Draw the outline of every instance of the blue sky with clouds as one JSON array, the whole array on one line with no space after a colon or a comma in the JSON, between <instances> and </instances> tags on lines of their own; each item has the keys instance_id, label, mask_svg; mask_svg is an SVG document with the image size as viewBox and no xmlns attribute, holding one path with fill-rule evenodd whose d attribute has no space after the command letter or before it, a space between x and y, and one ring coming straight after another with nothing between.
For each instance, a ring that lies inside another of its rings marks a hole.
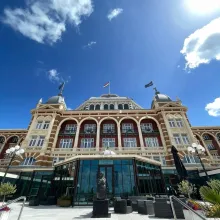
<instances>
[{"instance_id":1,"label":"blue sky with clouds","mask_svg":"<svg viewBox=\"0 0 220 220\"><path fill-rule=\"evenodd\" d=\"M184 0L180 1L172 0L135 0L83 0L79 1L73 0L64 1L60 0L0 0L0 65L1 89L0 128L27 128L30 118L30 110L34 108L41 97L45 102L49 97L57 94L60 81L67 81L64 93L66 102L69 108L75 108L91 96L98 96L106 92L102 87L107 81L111 80L111 92L123 96L131 97L144 108L149 108L154 94L151 88L145 89L143 85L153 80L160 92L168 95L173 99L179 97L188 108L188 116L193 126L200 125L220 125L220 119L219 76L220 62L220 1L216 0L209 1L203 0Z\"/></svg>"}]
</instances>

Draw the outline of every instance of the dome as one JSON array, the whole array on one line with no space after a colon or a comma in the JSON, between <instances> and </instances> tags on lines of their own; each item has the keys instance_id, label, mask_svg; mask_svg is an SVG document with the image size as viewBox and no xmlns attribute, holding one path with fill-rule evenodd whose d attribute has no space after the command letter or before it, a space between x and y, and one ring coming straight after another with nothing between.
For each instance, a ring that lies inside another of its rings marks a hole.
<instances>
[{"instance_id":1,"label":"dome","mask_svg":"<svg viewBox=\"0 0 220 220\"><path fill-rule=\"evenodd\" d=\"M46 103L47 104L58 104L65 103L64 100L65 99L61 96L53 96L51 97L50 97Z\"/></svg>"},{"instance_id":2,"label":"dome","mask_svg":"<svg viewBox=\"0 0 220 220\"><path fill-rule=\"evenodd\" d=\"M168 96L164 94L156 94L154 98L157 102L167 102L172 101L169 96Z\"/></svg>"}]
</instances>

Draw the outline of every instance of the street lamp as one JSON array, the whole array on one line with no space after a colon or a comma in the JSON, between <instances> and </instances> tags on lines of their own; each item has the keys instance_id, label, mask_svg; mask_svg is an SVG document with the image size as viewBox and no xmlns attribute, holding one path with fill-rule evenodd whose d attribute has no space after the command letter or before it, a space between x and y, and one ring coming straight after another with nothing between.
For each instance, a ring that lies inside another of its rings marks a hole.
<instances>
[{"instance_id":1,"label":"street lamp","mask_svg":"<svg viewBox=\"0 0 220 220\"><path fill-rule=\"evenodd\" d=\"M12 147L6 150L6 154L10 159L9 165L7 167L3 178L1 182L2 183L4 183L7 173L12 162L16 155L17 155L17 156L22 154L24 153L24 149L21 149L19 145L14 146L16 147Z\"/></svg>"},{"instance_id":2,"label":"street lamp","mask_svg":"<svg viewBox=\"0 0 220 220\"><path fill-rule=\"evenodd\" d=\"M196 143L192 143L192 147L188 147L188 152L192 154L194 154L199 158L200 162L201 165L206 175L207 180L209 180L209 177L206 170L204 165L201 159L200 155L203 154L204 154L205 150L206 149L202 146Z\"/></svg>"}]
</instances>

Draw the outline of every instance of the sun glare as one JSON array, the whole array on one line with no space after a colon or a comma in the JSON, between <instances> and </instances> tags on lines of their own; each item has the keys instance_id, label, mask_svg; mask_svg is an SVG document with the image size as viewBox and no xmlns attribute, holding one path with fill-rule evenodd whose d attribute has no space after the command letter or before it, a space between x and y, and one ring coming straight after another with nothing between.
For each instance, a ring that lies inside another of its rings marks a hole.
<instances>
[{"instance_id":1,"label":"sun glare","mask_svg":"<svg viewBox=\"0 0 220 220\"><path fill-rule=\"evenodd\" d=\"M218 10L220 10L220 0L186 0L185 2L187 7L191 12L201 14L208 14L214 12Z\"/></svg>"}]
</instances>

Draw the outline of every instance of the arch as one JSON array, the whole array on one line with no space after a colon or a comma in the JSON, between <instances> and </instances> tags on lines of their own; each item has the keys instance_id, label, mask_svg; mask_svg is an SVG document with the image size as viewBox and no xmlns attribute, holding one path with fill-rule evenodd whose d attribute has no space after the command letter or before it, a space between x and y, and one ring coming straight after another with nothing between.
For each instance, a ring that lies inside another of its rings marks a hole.
<instances>
[{"instance_id":1,"label":"arch","mask_svg":"<svg viewBox=\"0 0 220 220\"><path fill-rule=\"evenodd\" d=\"M166 117L169 119L173 119L174 117L174 115L170 114L166 114Z\"/></svg>"},{"instance_id":2,"label":"arch","mask_svg":"<svg viewBox=\"0 0 220 220\"><path fill-rule=\"evenodd\" d=\"M157 126L159 130L161 140L164 147L165 149L166 143L165 142L164 135L163 135L161 127L158 121L154 118L150 116L145 116L141 118L140 117L139 123L139 127L140 125L142 120L145 119L151 119L156 122Z\"/></svg>"},{"instance_id":3,"label":"arch","mask_svg":"<svg viewBox=\"0 0 220 220\"><path fill-rule=\"evenodd\" d=\"M13 136L8 137L5 143L9 141L11 137L12 138L13 137L17 137L19 142L19 138L20 139L18 135L11 135Z\"/></svg>"},{"instance_id":4,"label":"arch","mask_svg":"<svg viewBox=\"0 0 220 220\"><path fill-rule=\"evenodd\" d=\"M73 118L66 118L62 120L59 124L57 130L59 130L62 124L66 121L70 120L74 120L77 124L78 126L79 123L77 119Z\"/></svg>"},{"instance_id":5,"label":"arch","mask_svg":"<svg viewBox=\"0 0 220 220\"><path fill-rule=\"evenodd\" d=\"M209 135L213 138L215 139L216 138L215 135L214 135L209 132L204 132L201 134L202 138L204 134L208 134Z\"/></svg>"},{"instance_id":6,"label":"arch","mask_svg":"<svg viewBox=\"0 0 220 220\"><path fill-rule=\"evenodd\" d=\"M95 107L95 110L100 110L100 105L98 103Z\"/></svg>"},{"instance_id":7,"label":"arch","mask_svg":"<svg viewBox=\"0 0 220 220\"><path fill-rule=\"evenodd\" d=\"M43 116L38 116L36 120L44 120L45 117Z\"/></svg>"},{"instance_id":8,"label":"arch","mask_svg":"<svg viewBox=\"0 0 220 220\"><path fill-rule=\"evenodd\" d=\"M89 106L89 110L94 110L95 108L96 107L92 104Z\"/></svg>"},{"instance_id":9,"label":"arch","mask_svg":"<svg viewBox=\"0 0 220 220\"><path fill-rule=\"evenodd\" d=\"M79 122L78 126L79 125L80 127L82 123L87 120L94 120L97 124L98 126L99 123L97 119L92 117L87 117L83 119Z\"/></svg>"},{"instance_id":10,"label":"arch","mask_svg":"<svg viewBox=\"0 0 220 220\"><path fill-rule=\"evenodd\" d=\"M109 108L108 104L104 104L104 110L108 110Z\"/></svg>"},{"instance_id":11,"label":"arch","mask_svg":"<svg viewBox=\"0 0 220 220\"><path fill-rule=\"evenodd\" d=\"M129 116L125 116L127 117L124 117L119 120L119 124L121 124L122 121L126 119L130 119L134 120L137 124L138 127L139 123L135 118Z\"/></svg>"},{"instance_id":12,"label":"arch","mask_svg":"<svg viewBox=\"0 0 220 220\"><path fill-rule=\"evenodd\" d=\"M109 108L110 110L114 110L114 104L110 104Z\"/></svg>"},{"instance_id":13,"label":"arch","mask_svg":"<svg viewBox=\"0 0 220 220\"><path fill-rule=\"evenodd\" d=\"M174 113L174 118L177 118L175 119L181 118L182 120L182 116L178 113L176 113L175 115Z\"/></svg>"},{"instance_id":14,"label":"arch","mask_svg":"<svg viewBox=\"0 0 220 220\"><path fill-rule=\"evenodd\" d=\"M99 125L101 125L101 124L104 120L108 120L111 119L115 121L118 126L119 124L119 123L115 118L111 117L106 117L102 118L99 122Z\"/></svg>"},{"instance_id":15,"label":"arch","mask_svg":"<svg viewBox=\"0 0 220 220\"><path fill-rule=\"evenodd\" d=\"M45 120L51 120L52 118L52 117L48 115L49 116L44 117Z\"/></svg>"}]
</instances>

